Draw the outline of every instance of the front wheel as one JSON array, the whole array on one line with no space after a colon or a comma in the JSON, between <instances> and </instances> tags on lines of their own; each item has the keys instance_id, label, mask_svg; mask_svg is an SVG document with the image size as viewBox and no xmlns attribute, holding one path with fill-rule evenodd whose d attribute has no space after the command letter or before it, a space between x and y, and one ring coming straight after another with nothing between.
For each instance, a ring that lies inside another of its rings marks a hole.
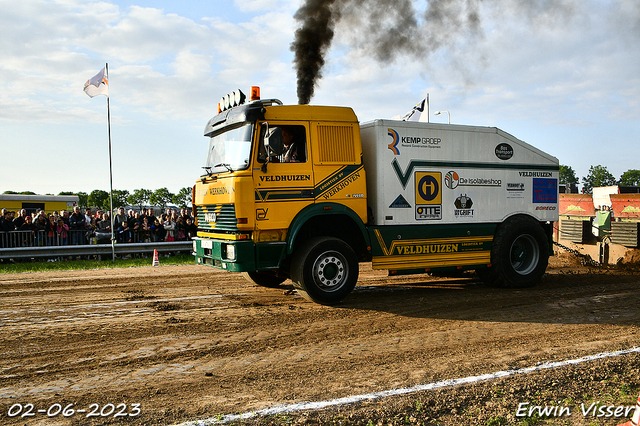
<instances>
[{"instance_id":1,"label":"front wheel","mask_svg":"<svg viewBox=\"0 0 640 426\"><path fill-rule=\"evenodd\" d=\"M327 237L316 237L303 244L294 254L291 265L291 276L295 288L302 296L311 301L322 304L329 305L337 304L347 296L354 288L359 274L357 257L351 247L340 239Z\"/></svg>"},{"instance_id":2,"label":"front wheel","mask_svg":"<svg viewBox=\"0 0 640 426\"><path fill-rule=\"evenodd\" d=\"M480 276L482 280L496 287L515 288L531 287L540 281L548 265L549 247L547 236L539 222L530 217L518 216L506 221L498 227L493 243L491 253L491 267L481 271Z\"/></svg>"}]
</instances>

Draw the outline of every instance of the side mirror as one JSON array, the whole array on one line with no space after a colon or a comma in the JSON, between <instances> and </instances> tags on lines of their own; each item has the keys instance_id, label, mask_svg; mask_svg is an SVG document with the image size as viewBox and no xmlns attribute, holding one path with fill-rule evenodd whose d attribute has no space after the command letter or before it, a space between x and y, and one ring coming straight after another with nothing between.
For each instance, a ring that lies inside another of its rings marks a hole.
<instances>
[{"instance_id":1,"label":"side mirror","mask_svg":"<svg viewBox=\"0 0 640 426\"><path fill-rule=\"evenodd\" d=\"M264 140L264 144L268 157L277 156L281 155L283 150L283 139L282 130L279 126L266 130Z\"/></svg>"}]
</instances>

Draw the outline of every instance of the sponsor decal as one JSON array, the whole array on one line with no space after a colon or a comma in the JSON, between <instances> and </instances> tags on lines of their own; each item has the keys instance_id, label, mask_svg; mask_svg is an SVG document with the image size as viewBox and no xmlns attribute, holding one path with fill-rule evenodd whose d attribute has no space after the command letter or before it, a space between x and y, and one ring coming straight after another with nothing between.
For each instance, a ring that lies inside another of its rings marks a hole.
<instances>
[{"instance_id":1,"label":"sponsor decal","mask_svg":"<svg viewBox=\"0 0 640 426\"><path fill-rule=\"evenodd\" d=\"M458 173L454 171L449 171L445 176L445 185L450 189L454 189L459 186L476 187L502 187L502 180L489 177L490 178L482 177L468 177L462 176Z\"/></svg>"},{"instance_id":2,"label":"sponsor decal","mask_svg":"<svg viewBox=\"0 0 640 426\"><path fill-rule=\"evenodd\" d=\"M359 173L355 172L347 177L322 195L326 199L327 199L338 193L340 191L348 186L360 177Z\"/></svg>"},{"instance_id":3,"label":"sponsor decal","mask_svg":"<svg viewBox=\"0 0 640 426\"><path fill-rule=\"evenodd\" d=\"M260 180L263 182L281 182L302 181L307 181L311 180L309 175L277 175L275 176L260 176Z\"/></svg>"},{"instance_id":4,"label":"sponsor decal","mask_svg":"<svg viewBox=\"0 0 640 426\"><path fill-rule=\"evenodd\" d=\"M546 204L558 202L558 192L557 179L535 178L533 180L533 203L542 203Z\"/></svg>"},{"instance_id":5,"label":"sponsor decal","mask_svg":"<svg viewBox=\"0 0 640 426\"><path fill-rule=\"evenodd\" d=\"M454 204L455 205L457 209L469 209L473 206L473 201L466 194L464 195L461 194L455 201Z\"/></svg>"},{"instance_id":6,"label":"sponsor decal","mask_svg":"<svg viewBox=\"0 0 640 426\"><path fill-rule=\"evenodd\" d=\"M539 211L555 211L557 208L557 206L536 206L536 210Z\"/></svg>"},{"instance_id":7,"label":"sponsor decal","mask_svg":"<svg viewBox=\"0 0 640 426\"><path fill-rule=\"evenodd\" d=\"M416 206L416 220L442 220L442 209L441 204L437 206Z\"/></svg>"},{"instance_id":8,"label":"sponsor decal","mask_svg":"<svg viewBox=\"0 0 640 426\"><path fill-rule=\"evenodd\" d=\"M388 135L392 137L392 141L388 146L388 147L394 154L395 155L399 155L399 151L397 147L397 146L399 142L399 136L397 132L393 129L389 128L388 131Z\"/></svg>"},{"instance_id":9,"label":"sponsor decal","mask_svg":"<svg viewBox=\"0 0 640 426\"><path fill-rule=\"evenodd\" d=\"M400 154L398 146L399 144L403 147L408 147L441 148L441 138L433 137L413 136L409 135L407 136L402 136L394 129L388 127L388 134L392 140L388 147L396 156Z\"/></svg>"},{"instance_id":10,"label":"sponsor decal","mask_svg":"<svg viewBox=\"0 0 640 426\"><path fill-rule=\"evenodd\" d=\"M507 183L506 190L512 192L523 192L525 189L525 183L521 182L517 182L519 183Z\"/></svg>"},{"instance_id":11,"label":"sponsor decal","mask_svg":"<svg viewBox=\"0 0 640 426\"><path fill-rule=\"evenodd\" d=\"M258 209L256 209L256 220L260 221L267 220L268 220L267 217L268 209L264 209L260 208Z\"/></svg>"},{"instance_id":12,"label":"sponsor decal","mask_svg":"<svg viewBox=\"0 0 640 426\"><path fill-rule=\"evenodd\" d=\"M438 220L442 219L442 195L441 191L442 175L440 172L416 172L414 176L415 185L416 215L415 213L416 220Z\"/></svg>"},{"instance_id":13,"label":"sponsor decal","mask_svg":"<svg viewBox=\"0 0 640 426\"><path fill-rule=\"evenodd\" d=\"M527 172L520 171L519 174L520 177L535 177L533 178L542 177L552 177L554 173L550 172L537 172L525 171Z\"/></svg>"},{"instance_id":14,"label":"sponsor decal","mask_svg":"<svg viewBox=\"0 0 640 426\"><path fill-rule=\"evenodd\" d=\"M227 187L209 187L208 193L211 195L222 195L229 194Z\"/></svg>"},{"instance_id":15,"label":"sponsor decal","mask_svg":"<svg viewBox=\"0 0 640 426\"><path fill-rule=\"evenodd\" d=\"M506 143L502 143L498 145L497 145L495 149L495 154L499 159L504 160L508 160L513 157L514 151L512 147L508 144Z\"/></svg>"},{"instance_id":16,"label":"sponsor decal","mask_svg":"<svg viewBox=\"0 0 640 426\"><path fill-rule=\"evenodd\" d=\"M478 258L476 253L483 252L487 253L490 250L493 237L489 236L461 237L446 238L426 239L412 239L404 240L392 239L388 247L379 229L375 229L374 232L384 256L407 255L414 255L418 256L433 255L434 259L445 257L451 259L447 254L456 253L472 253L472 258ZM444 256L437 256L437 254L443 254Z\"/></svg>"},{"instance_id":17,"label":"sponsor decal","mask_svg":"<svg viewBox=\"0 0 640 426\"><path fill-rule=\"evenodd\" d=\"M359 171L362 166L347 166L340 169L336 172L331 175L318 184L316 188L316 195L317 195L327 190L336 183L344 178L349 175Z\"/></svg>"},{"instance_id":18,"label":"sponsor decal","mask_svg":"<svg viewBox=\"0 0 640 426\"><path fill-rule=\"evenodd\" d=\"M507 198L509 199L520 198L524 198L524 194L526 186L524 182L508 182L506 184Z\"/></svg>"},{"instance_id":19,"label":"sponsor decal","mask_svg":"<svg viewBox=\"0 0 640 426\"><path fill-rule=\"evenodd\" d=\"M441 204L442 195L441 192L441 172L415 172L416 192L416 204Z\"/></svg>"},{"instance_id":20,"label":"sponsor decal","mask_svg":"<svg viewBox=\"0 0 640 426\"><path fill-rule=\"evenodd\" d=\"M401 193L389 207L390 208L411 208L411 206L403 196Z\"/></svg>"},{"instance_id":21,"label":"sponsor decal","mask_svg":"<svg viewBox=\"0 0 640 426\"><path fill-rule=\"evenodd\" d=\"M457 208L454 211L454 219L470 219L474 218L475 209L472 209L473 203L472 199L465 194L461 194L454 202L454 206Z\"/></svg>"},{"instance_id":22,"label":"sponsor decal","mask_svg":"<svg viewBox=\"0 0 640 426\"><path fill-rule=\"evenodd\" d=\"M339 190L344 188L360 177L359 171L363 169L361 164L356 166L344 166L326 178L314 188L315 198L322 198L326 199L338 192ZM352 197L356 197L357 194L352 194ZM339 187L338 191L334 190ZM361 197L365 197L363 193Z\"/></svg>"},{"instance_id":23,"label":"sponsor decal","mask_svg":"<svg viewBox=\"0 0 640 426\"><path fill-rule=\"evenodd\" d=\"M439 148L442 141L441 138L434 138L414 136L401 136L401 145L404 147L420 147L435 148Z\"/></svg>"},{"instance_id":24,"label":"sponsor decal","mask_svg":"<svg viewBox=\"0 0 640 426\"><path fill-rule=\"evenodd\" d=\"M422 245L400 245L396 247L397 251L399 255L412 255L425 254L448 253L454 253L459 251L459 244L424 244Z\"/></svg>"},{"instance_id":25,"label":"sponsor decal","mask_svg":"<svg viewBox=\"0 0 640 426\"><path fill-rule=\"evenodd\" d=\"M448 188L453 189L454 189L458 186L459 180L459 176L457 172L453 171L449 171L445 176L445 184Z\"/></svg>"}]
</instances>

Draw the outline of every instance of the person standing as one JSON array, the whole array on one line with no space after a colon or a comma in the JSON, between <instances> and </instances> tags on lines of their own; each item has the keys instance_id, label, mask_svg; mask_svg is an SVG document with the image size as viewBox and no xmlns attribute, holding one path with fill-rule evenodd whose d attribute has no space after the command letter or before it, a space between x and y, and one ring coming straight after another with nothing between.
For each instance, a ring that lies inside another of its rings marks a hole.
<instances>
[{"instance_id":1,"label":"person standing","mask_svg":"<svg viewBox=\"0 0 640 426\"><path fill-rule=\"evenodd\" d=\"M25 209L21 209L18 214L18 216L13 219L13 223L16 230L20 230L21 226L25 223L27 215L27 213Z\"/></svg>"},{"instance_id":2,"label":"person standing","mask_svg":"<svg viewBox=\"0 0 640 426\"><path fill-rule=\"evenodd\" d=\"M3 248L7 248L12 247L11 240L11 236L10 232L15 230L15 227L12 220L11 221L11 216L10 211L4 210L4 214L0 218L0 231L2 231L0 236L2 239L2 244L1 244Z\"/></svg>"},{"instance_id":3,"label":"person standing","mask_svg":"<svg viewBox=\"0 0 640 426\"><path fill-rule=\"evenodd\" d=\"M84 240L85 220L85 216L80 210L80 206L74 206L73 212L69 218L69 228L71 236L71 245L78 245L82 244Z\"/></svg>"},{"instance_id":4,"label":"person standing","mask_svg":"<svg viewBox=\"0 0 640 426\"><path fill-rule=\"evenodd\" d=\"M127 222L128 219L126 214L125 213L125 209L122 207L120 207L117 214L115 215L114 220L114 230L116 231L122 226L123 222Z\"/></svg>"},{"instance_id":5,"label":"person standing","mask_svg":"<svg viewBox=\"0 0 640 426\"><path fill-rule=\"evenodd\" d=\"M58 237L59 245L68 245L69 240L68 237L69 225L66 224L62 218L58 219L58 224L56 228L56 233L57 231Z\"/></svg>"}]
</instances>

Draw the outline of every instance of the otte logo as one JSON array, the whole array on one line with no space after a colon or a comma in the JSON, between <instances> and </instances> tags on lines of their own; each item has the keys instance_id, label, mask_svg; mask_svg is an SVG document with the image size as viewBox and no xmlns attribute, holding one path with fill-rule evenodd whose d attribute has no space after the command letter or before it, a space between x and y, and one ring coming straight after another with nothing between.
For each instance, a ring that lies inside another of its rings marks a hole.
<instances>
[{"instance_id":1,"label":"otte logo","mask_svg":"<svg viewBox=\"0 0 640 426\"><path fill-rule=\"evenodd\" d=\"M441 190L442 174L439 172L416 172L414 176L415 184L416 220L438 220L442 219L442 194Z\"/></svg>"},{"instance_id":2,"label":"otte logo","mask_svg":"<svg viewBox=\"0 0 640 426\"><path fill-rule=\"evenodd\" d=\"M395 155L399 155L399 151L397 147L400 138L399 137L398 132L393 129L389 128L388 131L388 135L391 136L393 141L388 146L388 147L394 154Z\"/></svg>"},{"instance_id":3,"label":"otte logo","mask_svg":"<svg viewBox=\"0 0 640 426\"><path fill-rule=\"evenodd\" d=\"M441 204L441 190L440 192L441 173L437 172L416 172L415 176L416 184L416 204Z\"/></svg>"}]
</instances>

